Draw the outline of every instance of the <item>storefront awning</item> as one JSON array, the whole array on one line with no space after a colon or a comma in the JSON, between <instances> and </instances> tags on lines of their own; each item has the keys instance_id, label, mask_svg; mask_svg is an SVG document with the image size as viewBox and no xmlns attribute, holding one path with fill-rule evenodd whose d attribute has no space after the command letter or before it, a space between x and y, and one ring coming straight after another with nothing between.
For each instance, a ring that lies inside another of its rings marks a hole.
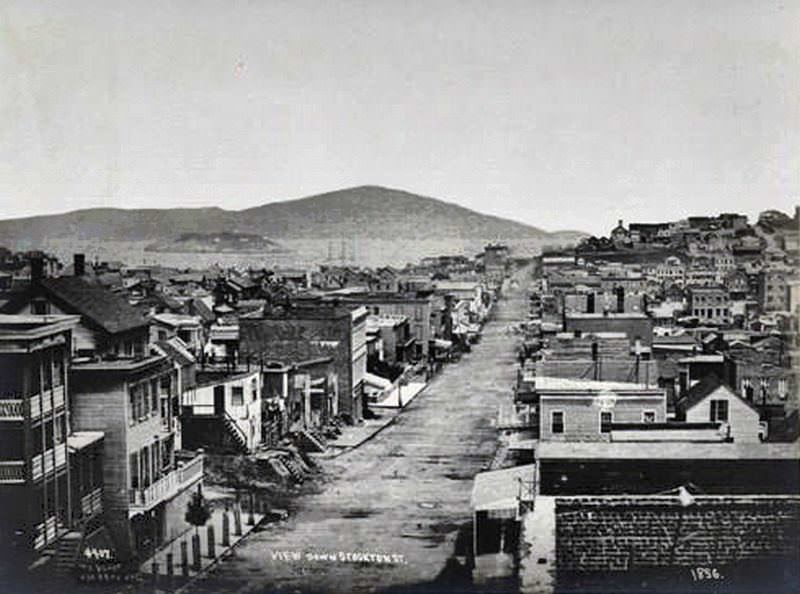
<instances>
[{"instance_id":1,"label":"storefront awning","mask_svg":"<svg viewBox=\"0 0 800 594\"><path fill-rule=\"evenodd\" d=\"M438 349L443 350L447 350L451 349L453 345L452 341L441 339L433 339L433 345Z\"/></svg>"},{"instance_id":2,"label":"storefront awning","mask_svg":"<svg viewBox=\"0 0 800 594\"><path fill-rule=\"evenodd\" d=\"M98 442L104 438L104 432L98 431L84 431L82 432L75 432L67 437L67 445L70 451L77 452L93 444Z\"/></svg>"},{"instance_id":3,"label":"storefront awning","mask_svg":"<svg viewBox=\"0 0 800 594\"><path fill-rule=\"evenodd\" d=\"M384 390L391 388L392 382L385 378L370 373L366 373L364 377L364 381L374 387Z\"/></svg>"},{"instance_id":4,"label":"storefront awning","mask_svg":"<svg viewBox=\"0 0 800 594\"><path fill-rule=\"evenodd\" d=\"M474 512L483 511L498 514L516 512L522 490L521 481L533 481L535 472L535 465L525 465L505 469L483 472L475 476L471 499L471 506Z\"/></svg>"}]
</instances>

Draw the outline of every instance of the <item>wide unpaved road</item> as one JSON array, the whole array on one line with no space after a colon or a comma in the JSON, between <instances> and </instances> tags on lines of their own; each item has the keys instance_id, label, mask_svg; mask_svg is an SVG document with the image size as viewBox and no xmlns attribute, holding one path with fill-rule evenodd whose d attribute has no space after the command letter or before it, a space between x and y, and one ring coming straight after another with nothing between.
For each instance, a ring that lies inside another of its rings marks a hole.
<instances>
[{"instance_id":1,"label":"wide unpaved road","mask_svg":"<svg viewBox=\"0 0 800 594\"><path fill-rule=\"evenodd\" d=\"M479 343L457 363L448 365L390 426L362 446L334 459L323 461L326 479L322 492L301 497L290 520L251 535L232 558L219 565L213 574L191 588L192 592L366 592L390 588L427 590L426 585L438 577L453 554L458 529L469 525L471 519L469 503L473 476L493 459L497 442L493 423L501 399L508 399L515 373L515 338L504 331L513 322L525 319L527 311L524 292L528 269L518 274L519 289L507 289L499 301ZM330 554L363 552L403 555L402 564L358 563L324 560L306 561L305 552ZM277 560L275 556L278 552L301 553L303 561Z\"/></svg>"}]
</instances>

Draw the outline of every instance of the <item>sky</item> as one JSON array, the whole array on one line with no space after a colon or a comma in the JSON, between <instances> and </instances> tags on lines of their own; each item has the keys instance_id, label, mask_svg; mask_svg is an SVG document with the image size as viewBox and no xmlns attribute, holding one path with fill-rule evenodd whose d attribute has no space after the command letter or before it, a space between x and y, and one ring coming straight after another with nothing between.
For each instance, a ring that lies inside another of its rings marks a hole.
<instances>
[{"instance_id":1,"label":"sky","mask_svg":"<svg viewBox=\"0 0 800 594\"><path fill-rule=\"evenodd\" d=\"M620 219L644 222L677 219L690 214L741 211L753 216L768 207L790 211L800 200L800 0L727 0L692 2L664 0L519 1L381 0L353 1L61 1L3 0L0 13L0 219L96 207L217 207L237 209L364 184L404 189L551 230L572 229L604 234Z\"/></svg>"}]
</instances>

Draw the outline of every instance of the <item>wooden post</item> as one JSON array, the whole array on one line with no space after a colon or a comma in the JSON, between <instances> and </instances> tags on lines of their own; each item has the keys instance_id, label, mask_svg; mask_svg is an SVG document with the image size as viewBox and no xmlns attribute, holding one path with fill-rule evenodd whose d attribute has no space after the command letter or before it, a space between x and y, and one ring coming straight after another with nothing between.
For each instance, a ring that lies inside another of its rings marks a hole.
<instances>
[{"instance_id":1,"label":"wooden post","mask_svg":"<svg viewBox=\"0 0 800 594\"><path fill-rule=\"evenodd\" d=\"M181 569L182 577L188 577L189 573L188 552L187 540L182 540L180 543Z\"/></svg>"},{"instance_id":2,"label":"wooden post","mask_svg":"<svg viewBox=\"0 0 800 594\"><path fill-rule=\"evenodd\" d=\"M478 511L476 510L473 516L473 561L477 559L478 553L477 545L478 539L477 535L478 533Z\"/></svg>"},{"instance_id":3,"label":"wooden post","mask_svg":"<svg viewBox=\"0 0 800 594\"><path fill-rule=\"evenodd\" d=\"M241 510L241 506L239 502L237 502L234 507L234 536L241 536L242 534Z\"/></svg>"},{"instance_id":4,"label":"wooden post","mask_svg":"<svg viewBox=\"0 0 800 594\"><path fill-rule=\"evenodd\" d=\"M222 518L222 544L225 548L230 546L230 523L228 511L224 511Z\"/></svg>"},{"instance_id":5,"label":"wooden post","mask_svg":"<svg viewBox=\"0 0 800 594\"><path fill-rule=\"evenodd\" d=\"M212 559L215 558L215 538L214 527L212 523L207 526L207 556Z\"/></svg>"},{"instance_id":6,"label":"wooden post","mask_svg":"<svg viewBox=\"0 0 800 594\"><path fill-rule=\"evenodd\" d=\"M166 568L167 574L171 579L174 574L174 556L171 551L166 554Z\"/></svg>"},{"instance_id":7,"label":"wooden post","mask_svg":"<svg viewBox=\"0 0 800 594\"><path fill-rule=\"evenodd\" d=\"M199 534L194 534L192 537L192 546L193 568L198 573L201 569L201 554L200 539Z\"/></svg>"}]
</instances>

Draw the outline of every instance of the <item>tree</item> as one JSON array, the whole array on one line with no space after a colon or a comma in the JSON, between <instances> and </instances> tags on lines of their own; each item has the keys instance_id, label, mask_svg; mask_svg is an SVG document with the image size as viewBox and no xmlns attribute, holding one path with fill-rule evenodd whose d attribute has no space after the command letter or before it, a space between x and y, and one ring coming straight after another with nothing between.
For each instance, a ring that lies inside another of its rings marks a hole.
<instances>
[{"instance_id":1,"label":"tree","mask_svg":"<svg viewBox=\"0 0 800 594\"><path fill-rule=\"evenodd\" d=\"M196 491L193 495L187 506L185 517L186 522L194 526L196 536L198 533L199 527L203 526L207 522L211 515L211 513L207 502L200 491Z\"/></svg>"}]
</instances>

